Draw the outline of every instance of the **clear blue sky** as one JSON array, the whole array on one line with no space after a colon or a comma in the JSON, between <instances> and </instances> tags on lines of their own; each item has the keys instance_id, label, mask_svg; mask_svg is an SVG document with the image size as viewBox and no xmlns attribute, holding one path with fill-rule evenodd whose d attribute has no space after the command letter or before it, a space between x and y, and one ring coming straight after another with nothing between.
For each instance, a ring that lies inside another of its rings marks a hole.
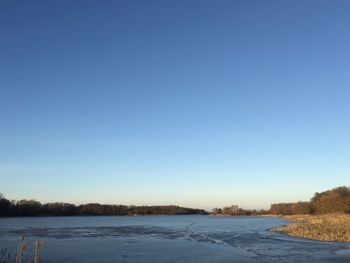
<instances>
[{"instance_id":1,"label":"clear blue sky","mask_svg":"<svg viewBox=\"0 0 350 263\"><path fill-rule=\"evenodd\" d=\"M350 1L313 0L305 1L175 1L0 1L0 191L10 199L33 198L42 201L92 202L134 204L172 204L206 208L236 204L246 208L267 208L271 202L308 200L314 192L350 183Z\"/></svg>"}]
</instances>

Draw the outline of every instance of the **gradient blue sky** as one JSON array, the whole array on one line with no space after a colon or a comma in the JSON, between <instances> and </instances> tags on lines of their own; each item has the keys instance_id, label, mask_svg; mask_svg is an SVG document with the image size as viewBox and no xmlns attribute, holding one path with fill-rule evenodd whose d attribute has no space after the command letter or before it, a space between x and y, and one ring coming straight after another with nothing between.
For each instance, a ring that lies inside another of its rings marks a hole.
<instances>
[{"instance_id":1,"label":"gradient blue sky","mask_svg":"<svg viewBox=\"0 0 350 263\"><path fill-rule=\"evenodd\" d=\"M316 192L342 185L349 185L350 171L350 1L325 1L319 0L295 1L173 1L0 1L0 191L10 199L33 198L42 201L92 202L135 204L172 204L205 208L235 204L248 208L267 208L272 202L307 200Z\"/></svg>"}]
</instances>

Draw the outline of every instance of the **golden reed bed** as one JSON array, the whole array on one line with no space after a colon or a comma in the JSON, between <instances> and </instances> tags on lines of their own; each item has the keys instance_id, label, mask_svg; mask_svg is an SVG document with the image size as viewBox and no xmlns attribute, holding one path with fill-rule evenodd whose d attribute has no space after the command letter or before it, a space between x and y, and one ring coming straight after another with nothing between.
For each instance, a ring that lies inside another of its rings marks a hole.
<instances>
[{"instance_id":1,"label":"golden reed bed","mask_svg":"<svg viewBox=\"0 0 350 263\"><path fill-rule=\"evenodd\" d=\"M334 213L336 214L314 215L300 215L282 216L285 218L294 222L295 222L279 228L273 229L273 231L284 232L291 236L311 239L318 240L327 241L350 242L350 215L346 214Z\"/></svg>"}]
</instances>

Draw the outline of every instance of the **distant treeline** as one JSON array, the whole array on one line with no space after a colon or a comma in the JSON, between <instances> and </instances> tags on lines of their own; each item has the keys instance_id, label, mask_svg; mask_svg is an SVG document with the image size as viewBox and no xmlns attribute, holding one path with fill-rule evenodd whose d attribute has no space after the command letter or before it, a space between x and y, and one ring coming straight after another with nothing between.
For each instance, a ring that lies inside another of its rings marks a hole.
<instances>
[{"instance_id":1,"label":"distant treeline","mask_svg":"<svg viewBox=\"0 0 350 263\"><path fill-rule=\"evenodd\" d=\"M349 187L342 186L320 193L316 192L309 202L284 203L274 204L271 205L270 212L271 214L280 215L306 214L322 214L339 212L346 213L350 213L350 191Z\"/></svg>"},{"instance_id":2,"label":"distant treeline","mask_svg":"<svg viewBox=\"0 0 350 263\"><path fill-rule=\"evenodd\" d=\"M93 203L81 205L77 205L66 203L51 203L41 204L39 201L31 200L9 201L0 194L0 216L78 216L101 215L176 215L199 214L208 214L205 210L199 209L187 208L176 206L136 206L114 205L109 205ZM280 215L307 214L322 214L338 212L346 213L350 213L350 187L341 186L331 190L319 193L315 193L309 202L282 203L272 204L270 210L251 210L243 209L235 205L222 208L214 208L212 214L219 215L244 216L269 214Z\"/></svg>"},{"instance_id":3,"label":"distant treeline","mask_svg":"<svg viewBox=\"0 0 350 263\"><path fill-rule=\"evenodd\" d=\"M241 216L260 215L266 215L270 214L279 215L310 214L322 214L339 212L346 213L350 213L350 187L341 186L343 187L338 187L331 190L319 193L315 193L311 200L307 202L281 203L276 204L272 204L269 210L255 210L243 209L236 205L220 208L215 208L211 211L213 215Z\"/></svg>"},{"instance_id":4,"label":"distant treeline","mask_svg":"<svg viewBox=\"0 0 350 263\"><path fill-rule=\"evenodd\" d=\"M105 205L94 203L81 205L77 205L66 203L53 203L41 204L40 202L33 200L10 201L0 196L0 216L54 216L91 216L114 215L178 215L201 214L206 214L206 211L199 209L186 208L177 206L136 206L114 205Z\"/></svg>"},{"instance_id":5,"label":"distant treeline","mask_svg":"<svg viewBox=\"0 0 350 263\"><path fill-rule=\"evenodd\" d=\"M240 207L236 205L232 205L232 206L220 208L215 208L212 210L212 214L215 215L235 216L252 216L263 215L268 213L268 211L264 210L253 210L240 208Z\"/></svg>"}]
</instances>

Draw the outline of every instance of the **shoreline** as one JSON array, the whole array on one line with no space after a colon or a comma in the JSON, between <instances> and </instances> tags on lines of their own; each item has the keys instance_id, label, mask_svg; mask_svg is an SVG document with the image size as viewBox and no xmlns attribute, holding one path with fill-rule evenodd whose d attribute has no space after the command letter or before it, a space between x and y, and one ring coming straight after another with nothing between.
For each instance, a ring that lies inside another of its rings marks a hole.
<instances>
[{"instance_id":1,"label":"shoreline","mask_svg":"<svg viewBox=\"0 0 350 263\"><path fill-rule=\"evenodd\" d=\"M286 219L291 222L281 227L275 228L270 230L276 232L285 233L291 237L295 237L321 241L342 242L350 243L350 215L342 213L331 213L333 214L313 215L308 214L304 215L293 215L275 216Z\"/></svg>"},{"instance_id":2,"label":"shoreline","mask_svg":"<svg viewBox=\"0 0 350 263\"><path fill-rule=\"evenodd\" d=\"M160 216L210 216L207 214L132 214L128 215L45 215L25 216L4 216L0 217L0 219L4 219L21 218L61 218L66 217L73 218L88 217L86 218L93 217L141 217Z\"/></svg>"}]
</instances>

